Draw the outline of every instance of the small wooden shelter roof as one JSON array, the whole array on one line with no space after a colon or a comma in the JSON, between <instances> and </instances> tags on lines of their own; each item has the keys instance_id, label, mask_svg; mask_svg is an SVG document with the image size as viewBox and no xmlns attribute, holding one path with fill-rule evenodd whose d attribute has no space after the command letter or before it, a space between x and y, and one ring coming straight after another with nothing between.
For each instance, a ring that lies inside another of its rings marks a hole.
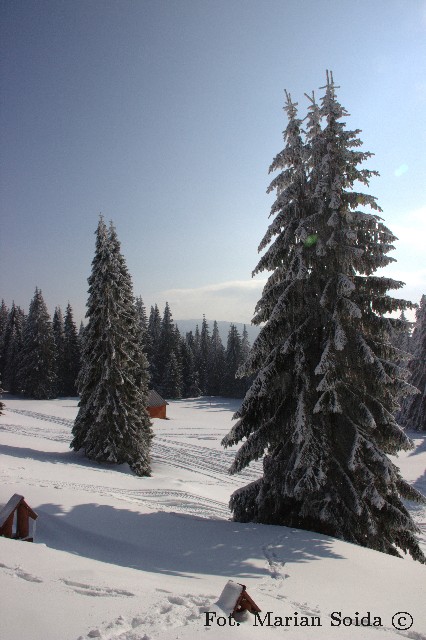
<instances>
[{"instance_id":1,"label":"small wooden shelter roof","mask_svg":"<svg viewBox=\"0 0 426 640\"><path fill-rule=\"evenodd\" d=\"M158 393L158 392L153 389L151 389L150 391L149 389L148 400L148 406L151 407L161 407L168 404Z\"/></svg>"},{"instance_id":2,"label":"small wooden shelter roof","mask_svg":"<svg viewBox=\"0 0 426 640\"><path fill-rule=\"evenodd\" d=\"M216 605L219 608L224 611L229 615L233 616L237 613L247 610L251 613L260 612L261 610L249 595L246 590L246 586L242 584L234 582L233 580L229 580L225 586Z\"/></svg>"},{"instance_id":3,"label":"small wooden shelter roof","mask_svg":"<svg viewBox=\"0 0 426 640\"><path fill-rule=\"evenodd\" d=\"M25 501L23 496L18 494L14 494L6 504L0 510L0 527L2 527L5 523L14 510L16 510L21 503L27 508L30 517L34 520L36 520L38 516L28 505Z\"/></svg>"}]
</instances>

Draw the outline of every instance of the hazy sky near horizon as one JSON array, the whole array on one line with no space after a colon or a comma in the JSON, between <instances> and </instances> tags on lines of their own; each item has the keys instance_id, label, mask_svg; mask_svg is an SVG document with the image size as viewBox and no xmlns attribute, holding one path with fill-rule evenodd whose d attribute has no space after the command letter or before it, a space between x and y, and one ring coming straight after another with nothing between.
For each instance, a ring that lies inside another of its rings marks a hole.
<instances>
[{"instance_id":1,"label":"hazy sky near horizon","mask_svg":"<svg viewBox=\"0 0 426 640\"><path fill-rule=\"evenodd\" d=\"M382 174L372 180L370 192L377 197L386 223L399 238L393 255L397 260L385 273L408 284L393 295L417 302L426 290L425 244L426 240L426 4L425 0L54 0L1 0L1 152L0 294L9 306L13 300L27 310L36 286L40 287L50 310L71 303L77 320L83 317L99 212L114 222L133 281L135 295L142 295L147 308L156 302L162 310L167 299L175 318L207 317L249 323L262 288L262 278L250 276L259 259L257 248L266 230L273 195L267 195L269 164L283 146L282 132L285 127L284 88L297 100L303 118L308 103L304 95L325 85L325 69L333 69L340 102L349 112L348 127L362 130L363 149L376 155L364 165Z\"/></svg>"}]
</instances>

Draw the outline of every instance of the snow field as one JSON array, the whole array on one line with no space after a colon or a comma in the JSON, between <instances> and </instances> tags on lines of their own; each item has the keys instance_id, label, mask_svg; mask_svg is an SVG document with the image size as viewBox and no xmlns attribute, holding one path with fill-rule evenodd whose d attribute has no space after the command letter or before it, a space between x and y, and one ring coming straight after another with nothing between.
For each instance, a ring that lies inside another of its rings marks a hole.
<instances>
[{"instance_id":1,"label":"snow field","mask_svg":"<svg viewBox=\"0 0 426 640\"><path fill-rule=\"evenodd\" d=\"M14 493L22 494L39 515L34 545L0 538L0 640L81 640L89 638L124 640L198 639L202 633L208 638L287 638L291 640L357 638L426 640L426 617L424 610L426 567L407 559L402 560L314 533L281 527L230 522L227 504L232 491L261 475L259 462L238 477L226 474L234 452L220 448L220 439L228 432L238 401L205 398L171 402L168 408L169 421L154 420L153 477L137 478L125 464L119 467L92 463L69 449L71 426L77 411L77 399L39 401L5 398L6 410L0 418L0 505ZM254 626L253 616L232 627L227 623L206 625L206 611L215 611L220 622L219 596L229 579L245 584L250 595L264 612L273 612L273 616L293 618L287 627ZM424 491L426 450L424 436L416 434L416 451L402 454L398 460L405 478ZM355 612L380 616L382 627L330 626L330 613L338 611L355 619ZM392 625L393 614L406 611L415 619L412 628L397 630ZM294 626L294 620L320 618L322 627ZM426 522L425 508L413 508L413 515L420 524Z\"/></svg>"}]
</instances>

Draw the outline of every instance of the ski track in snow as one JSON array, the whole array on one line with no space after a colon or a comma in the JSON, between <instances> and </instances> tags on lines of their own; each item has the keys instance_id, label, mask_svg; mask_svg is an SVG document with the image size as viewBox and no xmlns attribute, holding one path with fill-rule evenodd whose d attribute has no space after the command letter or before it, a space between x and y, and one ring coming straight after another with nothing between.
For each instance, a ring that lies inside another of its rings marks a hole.
<instances>
[{"instance_id":1,"label":"ski track in snow","mask_svg":"<svg viewBox=\"0 0 426 640\"><path fill-rule=\"evenodd\" d=\"M236 476L229 476L228 471L234 457L234 452L220 451L178 439L183 435L188 438L188 434L179 432L174 433L156 434L153 442L152 459L155 464L170 464L174 467L196 472L210 479L213 484L226 484L238 487L244 482L250 482L261 476L261 463L256 463ZM57 489L68 488L106 497L113 497L120 500L136 504L143 504L159 510L167 510L206 518L229 519L230 515L228 505L211 498L201 498L188 492L177 490L135 490L105 487L89 484L43 480L41 486L53 486ZM71 441L72 420L32 411L7 408L9 412L30 417L40 422L33 425L19 425L7 423L0 423L0 430L21 435L41 438L62 443ZM100 466L95 468L99 472L111 473L111 469ZM189 438L198 439L196 428L192 428ZM200 439L205 440L205 433L199 431ZM7 477L3 476L3 482L7 482ZM13 476L16 478L16 468ZM43 426L41 422L49 424Z\"/></svg>"},{"instance_id":2,"label":"ski track in snow","mask_svg":"<svg viewBox=\"0 0 426 640\"><path fill-rule=\"evenodd\" d=\"M48 414L42 414L42 413L25 410L7 408L8 411L14 413L31 417L45 421L72 427L73 423L73 420L62 418Z\"/></svg>"},{"instance_id":3,"label":"ski track in snow","mask_svg":"<svg viewBox=\"0 0 426 640\"><path fill-rule=\"evenodd\" d=\"M164 434L156 434L153 443L152 457L154 462L166 463L172 461L174 466L190 470L194 469L217 480L217 474L221 476L226 475L227 481L240 486L240 480L228 475L228 470L232 463L235 453L231 451L219 451L199 445L184 443L175 438L184 435L188 438L187 434L169 432ZM23 435L41 437L54 441L63 442L71 442L70 431L74 424L73 420L61 418L46 414L30 411L7 408L7 411L69 428L69 431L65 429L44 429L38 426L0 424L0 430L9 431ZM238 477L249 482L258 478L261 473L261 464L257 463L250 468L241 472ZM206 440L205 436L201 430L199 434L193 433L188 437L200 440Z\"/></svg>"},{"instance_id":4,"label":"ski track in snow","mask_svg":"<svg viewBox=\"0 0 426 640\"><path fill-rule=\"evenodd\" d=\"M116 589L108 587L100 587L77 582L65 579L60 579L63 583L77 593L88 596L95 597L133 597L136 595L134 593L124 590L120 589Z\"/></svg>"},{"instance_id":5,"label":"ski track in snow","mask_svg":"<svg viewBox=\"0 0 426 640\"><path fill-rule=\"evenodd\" d=\"M0 562L0 570L5 571L8 575L22 579L26 581L36 583L40 583L44 580L22 570L22 568L18 566L16 567L11 567Z\"/></svg>"},{"instance_id":6,"label":"ski track in snow","mask_svg":"<svg viewBox=\"0 0 426 640\"><path fill-rule=\"evenodd\" d=\"M195 470L201 474L217 480L222 480L226 477L225 482L239 486L245 481L250 482L256 479L262 474L260 462L253 464L251 468L243 471L236 476L229 476L228 471L236 453L227 451L219 452L213 449L193 444L184 444L159 435L155 437L153 447L153 460L156 462L169 462L178 467L189 470Z\"/></svg>"}]
</instances>

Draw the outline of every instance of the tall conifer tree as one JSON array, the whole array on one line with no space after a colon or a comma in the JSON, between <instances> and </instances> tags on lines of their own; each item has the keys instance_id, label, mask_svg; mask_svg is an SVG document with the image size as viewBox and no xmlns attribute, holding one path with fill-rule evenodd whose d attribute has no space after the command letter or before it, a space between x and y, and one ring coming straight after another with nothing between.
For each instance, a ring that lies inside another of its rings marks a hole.
<instances>
[{"instance_id":1,"label":"tall conifer tree","mask_svg":"<svg viewBox=\"0 0 426 640\"><path fill-rule=\"evenodd\" d=\"M401 410L397 417L405 428L426 431L426 295L423 295L419 307L416 312L416 321L413 332L411 345L412 351L412 358L409 363L408 367L410 374L410 383L420 392L406 397L403 401Z\"/></svg>"},{"instance_id":2,"label":"tall conifer tree","mask_svg":"<svg viewBox=\"0 0 426 640\"><path fill-rule=\"evenodd\" d=\"M150 337L148 329L148 318L146 313L146 309L141 296L135 297L135 308L138 322L139 336L142 348L147 356L150 349Z\"/></svg>"},{"instance_id":3,"label":"tall conifer tree","mask_svg":"<svg viewBox=\"0 0 426 640\"><path fill-rule=\"evenodd\" d=\"M393 417L399 398L410 391L403 369L396 364L397 352L389 340L393 322L383 314L412 306L409 302L391 298L386 291L402 287L402 283L372 274L393 259L387 256L395 238L378 215L360 210L359 205L380 211L374 197L354 190L355 182L367 185L374 172L357 167L372 154L359 151L358 131L347 131L340 119L348 114L337 101L332 77L328 75L325 94L319 107L312 98L305 140L295 104L287 93L288 124L284 134L285 148L274 160L269 171L281 171L269 186L277 195L270 214L275 217L258 249L267 249L254 272L272 271L256 307L255 324L264 323L243 372L257 375L236 416L239 420L222 442L226 447L243 441L230 472L238 472L252 461L263 457L263 477L232 494L230 505L236 520L295 526L321 532L395 555L405 550L420 561L425 561L415 536L417 529L401 498L422 501L422 496L406 482L388 456L412 445Z\"/></svg>"},{"instance_id":4,"label":"tall conifer tree","mask_svg":"<svg viewBox=\"0 0 426 640\"><path fill-rule=\"evenodd\" d=\"M209 330L209 326L204 315L203 316L200 338L200 348L199 355L200 353L199 368L199 381L201 389L203 395L210 394L209 381L209 374L211 370L211 340Z\"/></svg>"},{"instance_id":5,"label":"tall conifer tree","mask_svg":"<svg viewBox=\"0 0 426 640\"><path fill-rule=\"evenodd\" d=\"M156 303L154 306L151 306L150 314L148 324L148 334L149 338L147 342L147 354L149 366L151 385L153 388L158 389L161 383L159 357L159 351L162 321L160 312Z\"/></svg>"},{"instance_id":6,"label":"tall conifer tree","mask_svg":"<svg viewBox=\"0 0 426 640\"><path fill-rule=\"evenodd\" d=\"M81 398L78 413L73 429L73 439L70 446L75 450L83 449L88 458L103 462L116 463L128 463L137 475L150 475L150 443L153 435L147 409L147 362L140 348L137 332L137 321L132 291L131 279L121 252L115 229L111 224L109 232L101 216L96 233L96 250L89 279L88 322L84 335L82 360L83 364L78 381Z\"/></svg>"},{"instance_id":7,"label":"tall conifer tree","mask_svg":"<svg viewBox=\"0 0 426 640\"><path fill-rule=\"evenodd\" d=\"M146 312L146 309L141 296L137 296L135 299L135 306L140 326L143 333L147 332L148 328L148 320Z\"/></svg>"},{"instance_id":8,"label":"tall conifer tree","mask_svg":"<svg viewBox=\"0 0 426 640\"><path fill-rule=\"evenodd\" d=\"M3 356L4 342L4 337L6 326L8 320L9 310L3 298L0 305L0 374L2 374L4 370Z\"/></svg>"},{"instance_id":9,"label":"tall conifer tree","mask_svg":"<svg viewBox=\"0 0 426 640\"><path fill-rule=\"evenodd\" d=\"M169 360L165 368L161 390L165 398L172 399L178 399L182 397L182 369L174 352L172 352Z\"/></svg>"},{"instance_id":10,"label":"tall conifer tree","mask_svg":"<svg viewBox=\"0 0 426 640\"><path fill-rule=\"evenodd\" d=\"M196 369L194 351L194 337L191 331L186 334L186 337L182 344L182 367L183 389L183 397L197 397L201 395L199 384L198 373Z\"/></svg>"},{"instance_id":11,"label":"tall conifer tree","mask_svg":"<svg viewBox=\"0 0 426 640\"><path fill-rule=\"evenodd\" d=\"M403 310L399 316L400 326L395 326L393 333L392 341L393 345L402 351L400 361L403 362L407 359L407 355L412 352L412 342L411 335L414 323L408 321Z\"/></svg>"},{"instance_id":12,"label":"tall conifer tree","mask_svg":"<svg viewBox=\"0 0 426 640\"><path fill-rule=\"evenodd\" d=\"M68 303L66 310L64 321L64 369L62 374L63 392L65 396L75 396L77 393L77 379L80 369L81 364L80 355L80 344L75 323L73 317L73 312L70 304Z\"/></svg>"},{"instance_id":13,"label":"tall conifer tree","mask_svg":"<svg viewBox=\"0 0 426 640\"><path fill-rule=\"evenodd\" d=\"M58 305L55 309L52 321L52 327L55 341L56 353L56 395L63 396L63 378L65 366L64 357L65 331L63 315L60 307Z\"/></svg>"},{"instance_id":14,"label":"tall conifer tree","mask_svg":"<svg viewBox=\"0 0 426 640\"><path fill-rule=\"evenodd\" d=\"M211 341L209 375L209 395L217 396L221 394L222 390L223 381L225 373L225 350L220 335L217 321L214 321Z\"/></svg>"},{"instance_id":15,"label":"tall conifer tree","mask_svg":"<svg viewBox=\"0 0 426 640\"><path fill-rule=\"evenodd\" d=\"M241 342L241 365L240 367L243 371L245 363L247 362L250 355L251 348L248 336L248 332L245 324L243 330ZM249 377L245 376L237 371L237 377L240 377L243 395L246 393L250 386L253 381L253 376Z\"/></svg>"},{"instance_id":16,"label":"tall conifer tree","mask_svg":"<svg viewBox=\"0 0 426 640\"><path fill-rule=\"evenodd\" d=\"M24 312L13 302L9 314L4 334L3 353L4 370L3 381L5 387L10 393L14 394L19 393L19 370L23 341L23 334L25 318Z\"/></svg>"},{"instance_id":17,"label":"tall conifer tree","mask_svg":"<svg viewBox=\"0 0 426 640\"><path fill-rule=\"evenodd\" d=\"M236 398L243 396L244 385L239 377L236 376L242 364L242 340L237 328L234 324L231 324L228 334L227 345L225 355L225 370L222 391L223 395Z\"/></svg>"},{"instance_id":18,"label":"tall conifer tree","mask_svg":"<svg viewBox=\"0 0 426 640\"><path fill-rule=\"evenodd\" d=\"M0 307L0 390L2 387L2 382L4 369L5 365L4 358L4 334L8 317L9 311L5 302L3 298ZM4 403L0 402L0 416L2 413L2 409L4 409Z\"/></svg>"},{"instance_id":19,"label":"tall conifer tree","mask_svg":"<svg viewBox=\"0 0 426 640\"><path fill-rule=\"evenodd\" d=\"M167 301L166 303L161 324L161 329L158 343L157 360L157 365L158 375L160 382L160 388L162 389L165 379L166 368L170 362L171 356L175 349L176 340L175 335L175 326L173 320L172 313L169 305Z\"/></svg>"},{"instance_id":20,"label":"tall conifer tree","mask_svg":"<svg viewBox=\"0 0 426 640\"><path fill-rule=\"evenodd\" d=\"M24 325L20 363L18 374L19 387L25 395L37 399L48 399L55 396L56 382L56 350L52 326L47 308L40 289L36 288L34 296L30 304L29 312Z\"/></svg>"}]
</instances>

